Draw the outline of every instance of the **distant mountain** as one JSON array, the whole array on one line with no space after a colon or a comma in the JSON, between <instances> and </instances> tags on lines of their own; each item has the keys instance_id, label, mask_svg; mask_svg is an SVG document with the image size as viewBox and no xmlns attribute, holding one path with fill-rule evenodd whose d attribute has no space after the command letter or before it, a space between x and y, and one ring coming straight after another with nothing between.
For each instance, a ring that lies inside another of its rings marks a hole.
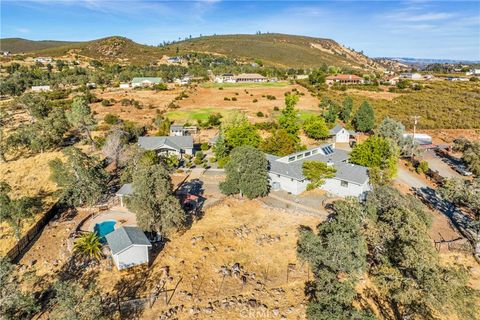
<instances>
[{"instance_id":1,"label":"distant mountain","mask_svg":"<svg viewBox=\"0 0 480 320\"><path fill-rule=\"evenodd\" d=\"M410 65L425 65L438 63L441 64L479 64L480 60L475 61L467 60L445 59L433 59L435 58L429 59L420 58L404 57L392 57L390 58L386 58L388 59L398 61L398 62Z\"/></svg>"},{"instance_id":2,"label":"distant mountain","mask_svg":"<svg viewBox=\"0 0 480 320\"><path fill-rule=\"evenodd\" d=\"M75 54L99 60L145 64L155 62L161 59L164 55L171 56L194 52L201 52L227 56L248 63L259 59L265 65L284 67L305 68L312 68L319 67L323 64L362 69L384 69L384 65L372 59L361 53L341 45L334 40L301 36L280 34L243 35L230 35L208 36L184 40L160 47L142 45L123 37L116 36L85 42L45 41L34 41L22 39L1 39L2 50L10 51L13 53L28 52L34 55L48 55L56 57L74 53Z\"/></svg>"},{"instance_id":3,"label":"distant mountain","mask_svg":"<svg viewBox=\"0 0 480 320\"><path fill-rule=\"evenodd\" d=\"M45 49L78 44L78 42L61 41L47 40L36 41L19 38L5 38L0 40L0 51L8 51L12 53L30 52Z\"/></svg>"}]
</instances>

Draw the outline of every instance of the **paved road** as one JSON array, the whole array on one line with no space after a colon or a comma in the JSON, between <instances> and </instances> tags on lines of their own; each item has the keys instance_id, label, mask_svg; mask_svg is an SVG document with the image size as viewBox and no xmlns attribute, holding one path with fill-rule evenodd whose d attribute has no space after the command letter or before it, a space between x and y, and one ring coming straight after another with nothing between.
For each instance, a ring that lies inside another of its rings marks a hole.
<instances>
[{"instance_id":1,"label":"paved road","mask_svg":"<svg viewBox=\"0 0 480 320\"><path fill-rule=\"evenodd\" d=\"M446 178L454 178L463 177L459 173L452 169L452 167L447 163L447 159L437 155L434 150L428 150L423 153L422 158L423 160L427 161L429 166L432 170L437 171L442 176ZM457 165L460 161L456 159L456 162L452 162L452 165Z\"/></svg>"}]
</instances>

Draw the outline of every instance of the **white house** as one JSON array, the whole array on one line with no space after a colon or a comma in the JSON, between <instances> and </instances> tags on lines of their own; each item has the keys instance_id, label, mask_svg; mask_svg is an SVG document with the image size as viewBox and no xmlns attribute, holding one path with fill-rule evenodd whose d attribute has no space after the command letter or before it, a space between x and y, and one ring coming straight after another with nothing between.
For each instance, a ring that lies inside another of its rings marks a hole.
<instances>
[{"instance_id":1,"label":"white house","mask_svg":"<svg viewBox=\"0 0 480 320\"><path fill-rule=\"evenodd\" d=\"M170 136L185 136L198 133L197 132L197 127L195 126L187 126L176 124L170 126Z\"/></svg>"},{"instance_id":2,"label":"white house","mask_svg":"<svg viewBox=\"0 0 480 320\"><path fill-rule=\"evenodd\" d=\"M417 73L401 73L400 76L400 78L414 80L422 80L423 78L421 74Z\"/></svg>"},{"instance_id":3,"label":"white house","mask_svg":"<svg viewBox=\"0 0 480 320\"><path fill-rule=\"evenodd\" d=\"M267 159L269 163L269 176L270 184L273 190L283 190L291 193L297 195L305 191L309 181L304 177L302 166L305 160L320 161L332 166L337 170L334 178L325 179L325 183L319 188L334 195L343 197L352 196L363 199L367 192L372 189L369 183L368 170L366 167L348 163L348 152L340 149L335 149L334 144L326 144L321 146L289 155L284 157L279 157L267 154Z\"/></svg>"},{"instance_id":4,"label":"white house","mask_svg":"<svg viewBox=\"0 0 480 320\"><path fill-rule=\"evenodd\" d=\"M158 77L134 77L131 84L133 88L138 87L149 87L154 85L159 84L162 82L162 79Z\"/></svg>"},{"instance_id":5,"label":"white house","mask_svg":"<svg viewBox=\"0 0 480 320\"><path fill-rule=\"evenodd\" d=\"M142 148L146 150L155 150L159 154L165 154L167 155L174 154L180 157L184 154L193 155L193 138L190 136L152 136L148 137L144 136L138 138L138 145Z\"/></svg>"},{"instance_id":6,"label":"white house","mask_svg":"<svg viewBox=\"0 0 480 320\"><path fill-rule=\"evenodd\" d=\"M32 86L31 90L35 92L50 91L52 91L50 85L44 85L42 86Z\"/></svg>"},{"instance_id":7,"label":"white house","mask_svg":"<svg viewBox=\"0 0 480 320\"><path fill-rule=\"evenodd\" d=\"M339 143L349 143L350 141L350 136L354 136L356 132L352 132L347 130L338 124L336 124L335 127L329 130L331 138L332 136L334 140L334 142Z\"/></svg>"},{"instance_id":8,"label":"white house","mask_svg":"<svg viewBox=\"0 0 480 320\"><path fill-rule=\"evenodd\" d=\"M33 58L34 62L45 63L50 63L54 60L50 57L36 57L38 58Z\"/></svg>"},{"instance_id":9,"label":"white house","mask_svg":"<svg viewBox=\"0 0 480 320\"><path fill-rule=\"evenodd\" d=\"M189 76L185 76L181 78L176 78L174 79L174 83L181 85L187 85L191 83L191 78Z\"/></svg>"},{"instance_id":10,"label":"white house","mask_svg":"<svg viewBox=\"0 0 480 320\"><path fill-rule=\"evenodd\" d=\"M126 89L130 88L130 84L128 83L120 83L119 87L122 89Z\"/></svg>"},{"instance_id":11,"label":"white house","mask_svg":"<svg viewBox=\"0 0 480 320\"><path fill-rule=\"evenodd\" d=\"M110 248L113 260L118 269L120 270L132 267L137 265L149 263L149 250L152 246L150 242L142 230L137 227L128 227L124 226L117 229L105 236L107 242Z\"/></svg>"},{"instance_id":12,"label":"white house","mask_svg":"<svg viewBox=\"0 0 480 320\"><path fill-rule=\"evenodd\" d=\"M181 63L182 61L183 60L179 57L171 57L166 60L170 63Z\"/></svg>"},{"instance_id":13,"label":"white house","mask_svg":"<svg viewBox=\"0 0 480 320\"><path fill-rule=\"evenodd\" d=\"M480 75L480 69L472 69L467 72L466 71L466 75Z\"/></svg>"},{"instance_id":14,"label":"white house","mask_svg":"<svg viewBox=\"0 0 480 320\"><path fill-rule=\"evenodd\" d=\"M220 83L235 83L235 78L234 74L230 73L225 73L221 75L215 77L215 82Z\"/></svg>"}]
</instances>

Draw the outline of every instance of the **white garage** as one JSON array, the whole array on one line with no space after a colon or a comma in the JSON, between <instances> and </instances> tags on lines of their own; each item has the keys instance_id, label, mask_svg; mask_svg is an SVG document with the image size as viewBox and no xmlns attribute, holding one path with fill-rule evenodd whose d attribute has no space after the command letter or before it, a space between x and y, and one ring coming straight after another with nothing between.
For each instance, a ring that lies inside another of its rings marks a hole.
<instances>
[{"instance_id":1,"label":"white garage","mask_svg":"<svg viewBox=\"0 0 480 320\"><path fill-rule=\"evenodd\" d=\"M137 227L122 227L110 233L105 236L106 239L111 251L112 257L116 266L120 270L142 264L149 263L149 250L152 245L142 230Z\"/></svg>"},{"instance_id":2,"label":"white garage","mask_svg":"<svg viewBox=\"0 0 480 320\"><path fill-rule=\"evenodd\" d=\"M347 130L341 126L337 124L334 128L330 129L330 136L334 138L334 142L339 143L349 143L352 133Z\"/></svg>"}]
</instances>

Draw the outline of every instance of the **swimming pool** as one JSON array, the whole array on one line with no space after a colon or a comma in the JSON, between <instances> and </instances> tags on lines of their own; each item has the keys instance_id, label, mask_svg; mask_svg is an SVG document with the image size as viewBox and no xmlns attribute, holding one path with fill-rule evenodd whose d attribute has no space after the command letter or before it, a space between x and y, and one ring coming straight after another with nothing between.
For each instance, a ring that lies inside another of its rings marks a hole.
<instances>
[{"instance_id":1,"label":"swimming pool","mask_svg":"<svg viewBox=\"0 0 480 320\"><path fill-rule=\"evenodd\" d=\"M116 223L116 221L112 220L107 220L109 221L104 221L100 223L97 223L94 228L94 232L99 236L101 240L105 240L104 236L114 231L114 226Z\"/></svg>"}]
</instances>

